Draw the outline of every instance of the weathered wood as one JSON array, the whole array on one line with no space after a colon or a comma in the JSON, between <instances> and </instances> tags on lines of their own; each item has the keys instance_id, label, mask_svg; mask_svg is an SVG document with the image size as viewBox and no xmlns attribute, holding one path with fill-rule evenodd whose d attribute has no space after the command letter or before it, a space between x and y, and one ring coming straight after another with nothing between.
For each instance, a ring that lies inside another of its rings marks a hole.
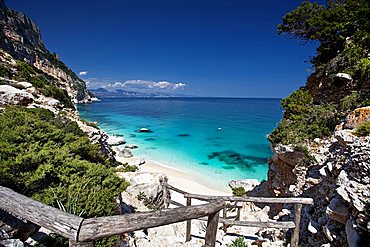
<instances>
[{"instance_id":1,"label":"weathered wood","mask_svg":"<svg viewBox=\"0 0 370 247\"><path fill-rule=\"evenodd\" d=\"M188 194L188 192L186 192L170 185L167 183L166 185L168 189L172 190L181 194Z\"/></svg>"},{"instance_id":2,"label":"weathered wood","mask_svg":"<svg viewBox=\"0 0 370 247\"><path fill-rule=\"evenodd\" d=\"M163 197L163 202L164 208L168 208L169 204L169 199L171 199L167 197L169 190L168 192L167 181L163 180L164 181L161 181Z\"/></svg>"},{"instance_id":3,"label":"weathered wood","mask_svg":"<svg viewBox=\"0 0 370 247\"><path fill-rule=\"evenodd\" d=\"M219 200L206 204L181 208L167 209L151 212L147 212L124 215L87 219L83 221L80 230L79 241L90 241L101 238L138 230L143 229L166 225L192 219L203 217L219 211L224 207L225 203Z\"/></svg>"},{"instance_id":4,"label":"weathered wood","mask_svg":"<svg viewBox=\"0 0 370 247\"><path fill-rule=\"evenodd\" d=\"M46 228L57 234L69 239L73 240L77 240L78 231L82 221L83 221L83 218L64 212L53 207L48 206L42 203L20 194L13 191L13 190L0 186L0 208L14 215L22 218L31 222L35 224Z\"/></svg>"},{"instance_id":5,"label":"weathered wood","mask_svg":"<svg viewBox=\"0 0 370 247\"><path fill-rule=\"evenodd\" d=\"M185 242L186 242L190 241L191 237L191 220L189 220L191 219L187 220L186 225L186 237ZM186 205L187 206L191 206L191 198L187 198Z\"/></svg>"},{"instance_id":6,"label":"weathered wood","mask_svg":"<svg viewBox=\"0 0 370 247\"><path fill-rule=\"evenodd\" d=\"M291 239L291 247L298 247L299 242L300 226L301 216L302 204L298 204L294 205L295 214L294 219L295 227L293 231L293 233Z\"/></svg>"},{"instance_id":7,"label":"weathered wood","mask_svg":"<svg viewBox=\"0 0 370 247\"><path fill-rule=\"evenodd\" d=\"M93 242L78 242L71 240L69 240L69 247L93 247Z\"/></svg>"},{"instance_id":8,"label":"weathered wood","mask_svg":"<svg viewBox=\"0 0 370 247\"><path fill-rule=\"evenodd\" d=\"M216 238L219 219L219 212L220 214L219 210L218 212L212 214L208 216L207 228L206 230L205 241L205 245L208 246L215 247Z\"/></svg>"},{"instance_id":9,"label":"weathered wood","mask_svg":"<svg viewBox=\"0 0 370 247\"><path fill-rule=\"evenodd\" d=\"M179 207L185 207L185 205L182 205L182 204L172 200L171 201L170 199L169 204L172 204Z\"/></svg>"},{"instance_id":10,"label":"weathered wood","mask_svg":"<svg viewBox=\"0 0 370 247\"><path fill-rule=\"evenodd\" d=\"M245 197L223 196L210 196L195 194L186 193L184 196L186 198L190 198L208 201L213 200L235 201L242 202L249 202L262 203L283 204L307 204L312 205L313 203L313 199L311 198L286 198L272 197L268 198L262 197L251 197L245 196Z\"/></svg>"},{"instance_id":11,"label":"weathered wood","mask_svg":"<svg viewBox=\"0 0 370 247\"><path fill-rule=\"evenodd\" d=\"M240 221L223 219L219 219L219 222L228 225L236 225L241 226L256 227L273 228L286 229L295 228L295 223L291 221L281 222L270 221L266 222L252 221Z\"/></svg>"},{"instance_id":12,"label":"weathered wood","mask_svg":"<svg viewBox=\"0 0 370 247\"><path fill-rule=\"evenodd\" d=\"M227 212L226 207L224 207L223 212L223 219L227 219ZM224 222L223 225L223 230L225 234L227 230L227 226Z\"/></svg>"}]
</instances>

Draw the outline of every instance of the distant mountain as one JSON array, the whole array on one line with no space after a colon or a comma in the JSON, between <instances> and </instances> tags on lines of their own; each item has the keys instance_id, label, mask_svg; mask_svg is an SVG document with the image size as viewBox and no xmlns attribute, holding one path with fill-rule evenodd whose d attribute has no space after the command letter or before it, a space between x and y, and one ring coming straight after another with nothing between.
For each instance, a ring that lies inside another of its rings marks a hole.
<instances>
[{"instance_id":1,"label":"distant mountain","mask_svg":"<svg viewBox=\"0 0 370 247\"><path fill-rule=\"evenodd\" d=\"M132 97L161 98L183 97L192 97L192 96L181 94L162 93L158 92L154 93L148 93L131 91L119 89L113 90L114 91L107 90L103 88L99 88L97 89L89 89L90 92L94 94L95 97L100 98L117 98Z\"/></svg>"}]
</instances>

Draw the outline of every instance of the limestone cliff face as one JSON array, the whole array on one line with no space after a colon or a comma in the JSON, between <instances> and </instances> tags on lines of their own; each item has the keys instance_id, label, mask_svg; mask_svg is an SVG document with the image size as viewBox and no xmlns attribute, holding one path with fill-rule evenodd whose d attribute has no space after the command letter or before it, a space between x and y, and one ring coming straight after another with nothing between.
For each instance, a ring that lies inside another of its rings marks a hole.
<instances>
[{"instance_id":1,"label":"limestone cliff face","mask_svg":"<svg viewBox=\"0 0 370 247\"><path fill-rule=\"evenodd\" d=\"M37 25L32 20L22 13L10 9L6 7L4 0L0 0L0 47L10 54L13 58L24 61L34 66L46 74L56 79L60 87L66 90L74 102L87 102L91 100L85 83L71 70L62 62L61 62L56 54L51 54L45 47L42 41L40 31Z\"/></svg>"},{"instance_id":2,"label":"limestone cliff face","mask_svg":"<svg viewBox=\"0 0 370 247\"><path fill-rule=\"evenodd\" d=\"M324 139L316 139L308 145L309 154L295 150L290 146L278 144L272 147L274 155L269 162L268 180L251 193L257 195L279 196L290 197L294 196L305 197L310 197L314 199L315 206L305 206L303 210L303 216L301 224L301 242L313 246L364 246L369 239L370 227L370 210L369 206L370 192L370 136L360 137L354 135L354 127L370 119L370 107L363 107L355 110L349 114L345 121L338 125L335 132L331 137ZM283 206L272 208L273 215L281 210Z\"/></svg>"}]
</instances>

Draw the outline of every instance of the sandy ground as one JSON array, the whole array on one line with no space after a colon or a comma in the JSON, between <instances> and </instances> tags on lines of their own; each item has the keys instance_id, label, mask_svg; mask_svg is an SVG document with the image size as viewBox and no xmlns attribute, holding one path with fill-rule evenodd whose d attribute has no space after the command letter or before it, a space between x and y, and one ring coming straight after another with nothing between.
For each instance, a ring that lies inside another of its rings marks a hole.
<instances>
[{"instance_id":1,"label":"sandy ground","mask_svg":"<svg viewBox=\"0 0 370 247\"><path fill-rule=\"evenodd\" d=\"M145 164L140 165L140 171L145 172L157 172L166 174L168 178L168 183L173 186L189 193L197 194L210 195L231 195L231 189L225 186L225 188L218 188L216 189L206 184L200 183L196 178L185 172L181 170L171 167L149 160L145 160ZM140 157L125 158L120 157L116 157L117 160L123 163L133 164L137 163ZM175 192L171 192L171 198L176 201L181 203L185 203L185 199L182 195ZM196 202L193 204L197 204L200 202Z\"/></svg>"}]
</instances>

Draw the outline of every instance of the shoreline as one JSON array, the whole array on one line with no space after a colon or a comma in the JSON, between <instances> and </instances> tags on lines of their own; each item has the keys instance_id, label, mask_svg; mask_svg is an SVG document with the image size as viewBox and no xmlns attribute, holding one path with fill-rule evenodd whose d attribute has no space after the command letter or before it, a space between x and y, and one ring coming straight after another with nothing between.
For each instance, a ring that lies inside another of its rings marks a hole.
<instances>
[{"instance_id":1,"label":"shoreline","mask_svg":"<svg viewBox=\"0 0 370 247\"><path fill-rule=\"evenodd\" d=\"M161 173L165 174L168 178L168 183L173 186L185 191L189 193L198 194L203 194L219 196L228 195L228 196L232 194L231 190L227 185L223 188L215 188L203 182L198 181L197 177L184 171L177 168L172 167L168 166L156 161L150 160L145 160L145 163L139 166L138 167L140 172L152 172ZM127 163L130 165L134 165L142 158L140 157L122 158L124 157L115 156L116 160L122 163Z\"/></svg>"}]
</instances>

